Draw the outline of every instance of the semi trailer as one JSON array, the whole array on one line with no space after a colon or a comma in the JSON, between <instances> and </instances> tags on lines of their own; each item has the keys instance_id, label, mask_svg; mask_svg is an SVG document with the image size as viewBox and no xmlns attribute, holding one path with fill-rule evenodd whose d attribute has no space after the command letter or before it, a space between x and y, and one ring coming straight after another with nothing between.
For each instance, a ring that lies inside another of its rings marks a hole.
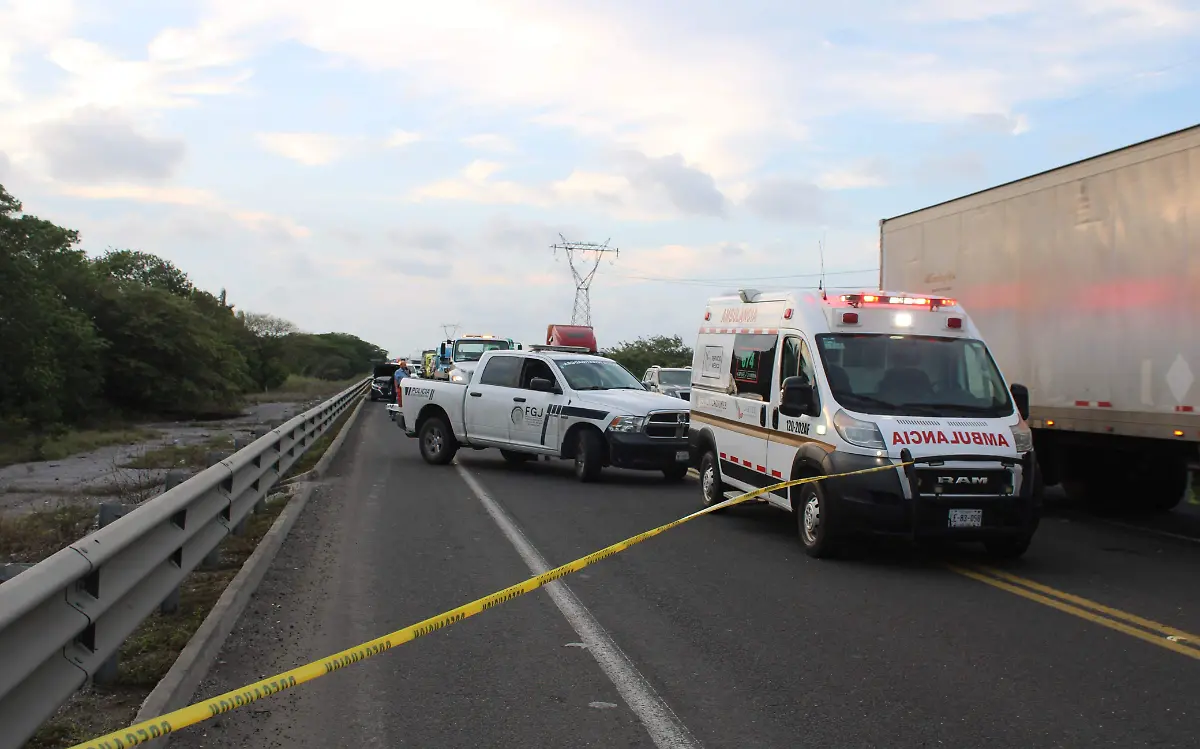
<instances>
[{"instance_id":1,"label":"semi trailer","mask_svg":"<svg viewBox=\"0 0 1200 749\"><path fill-rule=\"evenodd\" d=\"M1200 454L1200 261L1200 125L879 222L881 288L903 288L955 299L968 308L1010 382L1023 384L1029 392L1028 419L1045 484L1060 484L1068 494L1101 510L1162 511L1174 507L1184 497Z\"/></svg>"}]
</instances>

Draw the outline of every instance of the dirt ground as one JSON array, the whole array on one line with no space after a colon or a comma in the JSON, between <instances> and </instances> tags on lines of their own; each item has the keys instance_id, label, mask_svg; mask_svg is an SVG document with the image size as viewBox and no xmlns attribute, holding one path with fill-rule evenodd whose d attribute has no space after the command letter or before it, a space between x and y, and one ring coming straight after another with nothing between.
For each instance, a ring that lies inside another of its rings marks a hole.
<instances>
[{"instance_id":1,"label":"dirt ground","mask_svg":"<svg viewBox=\"0 0 1200 749\"><path fill-rule=\"evenodd\" d=\"M0 516L20 515L35 510L82 504L95 505L102 501L141 502L161 492L163 483L170 466L193 472L199 468L195 459L205 448L220 449L237 437L249 437L254 429L260 427L273 428L321 402L320 398L307 402L270 402L251 405L240 417L214 422L177 422L149 423L141 426L160 432L159 438L141 444L112 446L58 460L15 464L0 468Z\"/></svg>"}]
</instances>

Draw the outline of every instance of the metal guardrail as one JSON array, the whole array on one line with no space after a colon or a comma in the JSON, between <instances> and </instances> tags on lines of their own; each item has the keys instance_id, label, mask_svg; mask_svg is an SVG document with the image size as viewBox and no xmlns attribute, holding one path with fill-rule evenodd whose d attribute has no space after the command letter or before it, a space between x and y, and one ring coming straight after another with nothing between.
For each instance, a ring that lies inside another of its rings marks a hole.
<instances>
[{"instance_id":1,"label":"metal guardrail","mask_svg":"<svg viewBox=\"0 0 1200 749\"><path fill-rule=\"evenodd\" d=\"M118 651L126 639L256 507L280 478L335 421L365 395L369 377L319 405L295 417L235 453L0 585L0 749L17 749Z\"/></svg>"}]
</instances>

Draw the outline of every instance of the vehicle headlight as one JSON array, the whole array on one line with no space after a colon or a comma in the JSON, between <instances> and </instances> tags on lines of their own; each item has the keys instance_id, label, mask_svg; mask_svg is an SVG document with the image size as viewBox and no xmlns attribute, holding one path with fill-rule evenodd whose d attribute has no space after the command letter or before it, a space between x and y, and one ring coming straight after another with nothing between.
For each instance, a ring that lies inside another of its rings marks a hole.
<instances>
[{"instance_id":1,"label":"vehicle headlight","mask_svg":"<svg viewBox=\"0 0 1200 749\"><path fill-rule=\"evenodd\" d=\"M875 449L886 449L886 445L882 435L877 425L871 422L863 421L850 416L840 409L834 416L834 426L841 437L848 443L861 447Z\"/></svg>"},{"instance_id":2,"label":"vehicle headlight","mask_svg":"<svg viewBox=\"0 0 1200 749\"><path fill-rule=\"evenodd\" d=\"M1019 454L1027 453L1033 449L1032 431L1023 419L1016 424L1010 427L1014 447Z\"/></svg>"},{"instance_id":3,"label":"vehicle headlight","mask_svg":"<svg viewBox=\"0 0 1200 749\"><path fill-rule=\"evenodd\" d=\"M641 430L644 418L639 416L619 416L612 419L608 427L609 431L627 433L637 432Z\"/></svg>"},{"instance_id":4,"label":"vehicle headlight","mask_svg":"<svg viewBox=\"0 0 1200 749\"><path fill-rule=\"evenodd\" d=\"M459 370L455 370L451 373L450 378L451 382L462 384L467 383L470 379L470 373Z\"/></svg>"}]
</instances>

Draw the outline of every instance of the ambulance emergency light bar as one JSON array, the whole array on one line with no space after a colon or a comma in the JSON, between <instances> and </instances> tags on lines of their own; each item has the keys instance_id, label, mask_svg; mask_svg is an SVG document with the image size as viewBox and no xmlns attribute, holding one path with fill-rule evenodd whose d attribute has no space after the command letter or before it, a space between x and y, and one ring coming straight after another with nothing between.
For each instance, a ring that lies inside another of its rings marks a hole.
<instances>
[{"instance_id":1,"label":"ambulance emergency light bar","mask_svg":"<svg viewBox=\"0 0 1200 749\"><path fill-rule=\"evenodd\" d=\"M951 307L956 305L955 299L941 298L918 297L898 296L865 292L856 294L844 294L840 296L841 301L857 308L865 304L875 304L913 306L927 306L933 309L941 307Z\"/></svg>"}]
</instances>

